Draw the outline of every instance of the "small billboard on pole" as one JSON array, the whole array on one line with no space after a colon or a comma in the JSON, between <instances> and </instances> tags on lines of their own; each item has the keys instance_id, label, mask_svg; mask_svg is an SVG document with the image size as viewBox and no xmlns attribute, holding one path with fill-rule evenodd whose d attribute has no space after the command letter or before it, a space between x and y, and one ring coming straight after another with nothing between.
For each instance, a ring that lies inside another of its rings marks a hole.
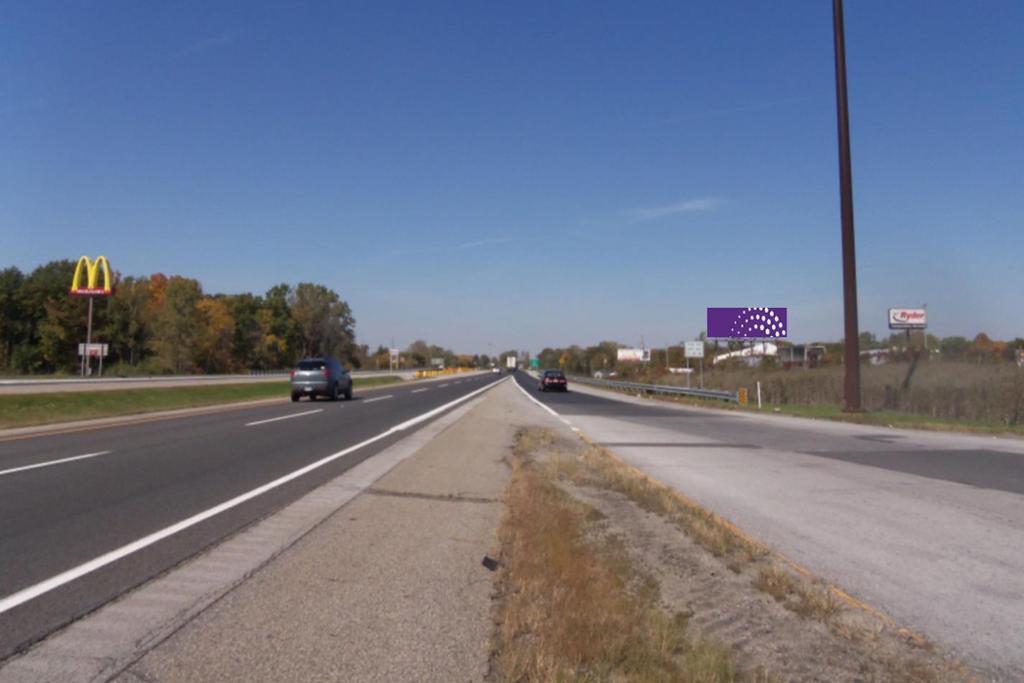
<instances>
[{"instance_id":1,"label":"small billboard on pole","mask_svg":"<svg viewBox=\"0 0 1024 683\"><path fill-rule=\"evenodd\" d=\"M642 348L621 348L617 350L617 360L620 362L650 362L650 350Z\"/></svg>"},{"instance_id":2,"label":"small billboard on pole","mask_svg":"<svg viewBox=\"0 0 1024 683\"><path fill-rule=\"evenodd\" d=\"M923 308L892 308L888 310L888 320L890 329L926 329L927 325L927 310Z\"/></svg>"}]
</instances>

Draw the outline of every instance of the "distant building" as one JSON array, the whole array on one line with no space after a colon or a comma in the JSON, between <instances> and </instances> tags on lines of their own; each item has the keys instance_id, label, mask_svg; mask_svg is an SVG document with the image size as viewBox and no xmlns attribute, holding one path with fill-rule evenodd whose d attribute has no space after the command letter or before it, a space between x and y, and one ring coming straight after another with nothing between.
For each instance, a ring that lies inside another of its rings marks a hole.
<instances>
[{"instance_id":1,"label":"distant building","mask_svg":"<svg viewBox=\"0 0 1024 683\"><path fill-rule=\"evenodd\" d=\"M778 346L770 342L757 342L750 346L746 347L739 350L717 355L713 357L712 363L716 364L731 359L742 359L747 365L758 365L764 357L775 357L778 353Z\"/></svg>"},{"instance_id":2,"label":"distant building","mask_svg":"<svg viewBox=\"0 0 1024 683\"><path fill-rule=\"evenodd\" d=\"M866 360L870 365L883 365L889 363L892 357L892 353L890 349L871 349L860 351L860 357L862 362Z\"/></svg>"},{"instance_id":3,"label":"distant building","mask_svg":"<svg viewBox=\"0 0 1024 683\"><path fill-rule=\"evenodd\" d=\"M790 346L780 347L778 355L778 359L781 365L787 369L795 367L814 368L822 365L826 357L826 346L819 344L795 344Z\"/></svg>"}]
</instances>

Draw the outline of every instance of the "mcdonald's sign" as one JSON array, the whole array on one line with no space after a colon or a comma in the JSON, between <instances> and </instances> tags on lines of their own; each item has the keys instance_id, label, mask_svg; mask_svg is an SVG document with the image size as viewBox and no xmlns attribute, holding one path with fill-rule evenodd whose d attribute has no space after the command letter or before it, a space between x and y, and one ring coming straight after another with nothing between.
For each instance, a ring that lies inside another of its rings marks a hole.
<instances>
[{"instance_id":1,"label":"mcdonald's sign","mask_svg":"<svg viewBox=\"0 0 1024 683\"><path fill-rule=\"evenodd\" d=\"M100 256L93 262L86 256L80 256L75 269L72 284L69 291L72 296L108 296L112 294L110 269L108 260L104 256ZM100 286L99 277L101 267L103 276L102 286Z\"/></svg>"}]
</instances>

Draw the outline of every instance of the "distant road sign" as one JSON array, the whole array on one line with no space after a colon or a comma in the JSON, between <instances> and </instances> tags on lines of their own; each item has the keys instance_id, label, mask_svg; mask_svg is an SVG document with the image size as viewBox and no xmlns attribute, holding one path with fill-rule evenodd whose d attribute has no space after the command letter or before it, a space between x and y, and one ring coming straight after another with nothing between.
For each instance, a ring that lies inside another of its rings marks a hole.
<instances>
[{"instance_id":1,"label":"distant road sign","mask_svg":"<svg viewBox=\"0 0 1024 683\"><path fill-rule=\"evenodd\" d=\"M927 313L926 309L893 308L888 310L889 326L890 329L925 329L927 326Z\"/></svg>"},{"instance_id":2,"label":"distant road sign","mask_svg":"<svg viewBox=\"0 0 1024 683\"><path fill-rule=\"evenodd\" d=\"M108 356L108 344L104 343L91 343L87 344L83 343L78 343L78 355L82 356L86 355L91 358L102 357Z\"/></svg>"},{"instance_id":3,"label":"distant road sign","mask_svg":"<svg viewBox=\"0 0 1024 683\"><path fill-rule=\"evenodd\" d=\"M535 357L534 357L530 359L530 365L531 369L539 369L539 358Z\"/></svg>"},{"instance_id":4,"label":"distant road sign","mask_svg":"<svg viewBox=\"0 0 1024 683\"><path fill-rule=\"evenodd\" d=\"M617 360L623 362L650 362L650 350L648 349L624 348L617 351Z\"/></svg>"},{"instance_id":5,"label":"distant road sign","mask_svg":"<svg viewBox=\"0 0 1024 683\"><path fill-rule=\"evenodd\" d=\"M687 341L685 344L685 357L690 358L702 358L705 356L704 349L704 341Z\"/></svg>"}]
</instances>

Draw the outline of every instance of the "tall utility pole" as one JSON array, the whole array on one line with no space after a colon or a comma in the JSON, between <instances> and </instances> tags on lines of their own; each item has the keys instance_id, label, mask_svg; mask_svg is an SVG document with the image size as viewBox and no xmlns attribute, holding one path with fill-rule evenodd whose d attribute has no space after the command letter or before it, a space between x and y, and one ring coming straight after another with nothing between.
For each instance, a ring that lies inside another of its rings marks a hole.
<instances>
[{"instance_id":1,"label":"tall utility pole","mask_svg":"<svg viewBox=\"0 0 1024 683\"><path fill-rule=\"evenodd\" d=\"M851 161L845 54L845 44L842 0L833 0L834 39L840 183L844 305L844 358L845 370L844 393L844 411L861 411L861 401L857 296Z\"/></svg>"}]
</instances>

